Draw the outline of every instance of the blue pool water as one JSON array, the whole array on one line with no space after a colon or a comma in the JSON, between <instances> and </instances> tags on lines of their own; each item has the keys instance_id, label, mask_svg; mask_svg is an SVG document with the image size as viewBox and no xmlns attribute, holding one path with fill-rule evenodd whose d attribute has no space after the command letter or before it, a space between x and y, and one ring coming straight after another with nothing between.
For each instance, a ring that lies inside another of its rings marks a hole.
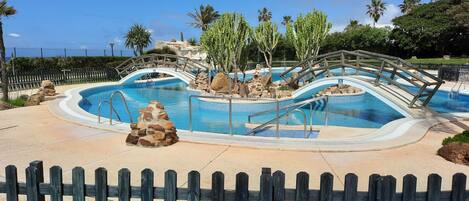
<instances>
[{"instance_id":1,"label":"blue pool water","mask_svg":"<svg viewBox=\"0 0 469 201\"><path fill-rule=\"evenodd\" d=\"M134 120L138 117L140 109L146 107L150 101L155 100L162 102L171 119L178 129L189 129L189 96L198 92L187 90L187 85L179 80L173 79L158 82L128 85L123 86L119 85L93 88L81 92L83 98L79 106L88 112L97 115L99 100L107 100L112 92L119 90L124 94L127 101ZM326 120L326 111L328 111L327 119L328 125L368 128L378 128L389 122L404 117L399 113L370 94L365 93L363 97L335 103L332 99L327 106L323 103L316 103L313 108L313 125L324 125ZM229 124L228 105L224 103L216 103L193 99L192 103L193 123L193 130L220 133L229 133ZM277 106L273 103L233 104L233 134L244 135L248 130L245 126L249 114L268 109L273 109ZM441 91L434 96L428 107L438 112L469 112L469 96L461 95L456 99L450 99L447 92ZM125 122L130 122L130 118L126 115L125 107L118 96L113 100L116 111ZM297 125L303 125L303 116L297 112L289 115L288 124ZM274 113L253 118L251 123L263 123L275 117ZM103 104L102 113L104 117L109 117L109 104ZM310 107L300 108L309 116ZM280 103L284 105L302 100L293 100ZM310 93L312 94L322 89L318 88ZM274 79L279 79L278 74L274 74ZM287 119L282 119L281 123L287 123ZM118 118L114 114L113 119Z\"/></svg>"}]
</instances>

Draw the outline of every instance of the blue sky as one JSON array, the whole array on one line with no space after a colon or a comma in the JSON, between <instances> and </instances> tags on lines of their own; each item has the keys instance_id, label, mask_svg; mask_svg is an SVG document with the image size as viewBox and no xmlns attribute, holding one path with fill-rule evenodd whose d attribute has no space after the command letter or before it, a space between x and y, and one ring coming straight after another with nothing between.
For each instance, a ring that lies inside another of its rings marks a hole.
<instances>
[{"instance_id":1,"label":"blue sky","mask_svg":"<svg viewBox=\"0 0 469 201\"><path fill-rule=\"evenodd\" d=\"M187 0L53 0L39 1L35 0L10 0L9 4L14 6L18 11L17 15L3 19L4 25L4 35L7 47L40 48L80 48L99 49L106 48L111 41L118 44L119 48L123 47L123 37L130 26L135 23L142 24L152 31L152 37L154 41L179 38L179 32L183 32L185 37L199 37L200 31L189 26L190 18L186 15L202 4L210 4L217 10L221 12L239 12L245 15L251 25L257 24L257 10L263 7L269 8L273 14L273 20L280 24L283 15L296 16L300 13L305 13L314 9L318 9L326 13L333 24L334 31L343 29L350 19L356 19L363 23L372 23L365 13L365 5L370 1L364 0L223 0L209 0L203 1ZM398 7L402 0L385 0L388 6L385 14L380 21L380 25L388 25L393 17L400 15Z\"/></svg>"}]
</instances>

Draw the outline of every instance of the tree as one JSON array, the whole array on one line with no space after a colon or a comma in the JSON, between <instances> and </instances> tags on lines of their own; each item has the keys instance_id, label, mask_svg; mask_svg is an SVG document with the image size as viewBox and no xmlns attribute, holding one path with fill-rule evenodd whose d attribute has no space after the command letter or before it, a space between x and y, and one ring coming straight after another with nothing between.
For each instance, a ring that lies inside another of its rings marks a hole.
<instances>
[{"instance_id":1,"label":"tree","mask_svg":"<svg viewBox=\"0 0 469 201\"><path fill-rule=\"evenodd\" d=\"M280 37L280 33L278 31L277 25L269 21L265 22L261 22L253 31L252 34L252 38L257 45L259 51L263 54L266 64L269 68L270 72L270 76L272 76L272 63L273 53L278 43Z\"/></svg>"},{"instance_id":2,"label":"tree","mask_svg":"<svg viewBox=\"0 0 469 201\"><path fill-rule=\"evenodd\" d=\"M291 16L283 16L283 18L282 25L286 26L288 24L292 23L293 21Z\"/></svg>"},{"instance_id":3,"label":"tree","mask_svg":"<svg viewBox=\"0 0 469 201\"><path fill-rule=\"evenodd\" d=\"M469 39L468 28L454 19L456 15L452 15L450 10L459 4L455 5L446 0L442 0L431 3L423 4L405 15L393 19L394 28L392 31L390 38L393 43L393 47L404 56L408 57L412 56L427 57L442 56L446 54L457 55L469 54Z\"/></svg>"},{"instance_id":4,"label":"tree","mask_svg":"<svg viewBox=\"0 0 469 201\"><path fill-rule=\"evenodd\" d=\"M399 5L400 8L402 13L407 14L420 5L420 0L404 0L402 4Z\"/></svg>"},{"instance_id":5,"label":"tree","mask_svg":"<svg viewBox=\"0 0 469 201\"><path fill-rule=\"evenodd\" d=\"M389 54L390 45L390 41L389 37L391 30L389 27L382 28L372 27L369 25L361 25L360 24L353 26L349 25L343 32L336 32L328 35L325 40L321 48L321 52L325 53L340 50L355 50L359 49L364 50L386 54Z\"/></svg>"},{"instance_id":6,"label":"tree","mask_svg":"<svg viewBox=\"0 0 469 201\"><path fill-rule=\"evenodd\" d=\"M16 14L16 10L14 7L10 6L7 5L7 2L8 1L4 0L0 2L0 56L1 74L2 90L3 98L2 96L3 101L7 101L9 100L8 93L8 85L7 68L5 54L5 47L3 37L3 17L7 17Z\"/></svg>"},{"instance_id":7,"label":"tree","mask_svg":"<svg viewBox=\"0 0 469 201\"><path fill-rule=\"evenodd\" d=\"M292 43L295 48L297 57L300 60L304 60L318 54L321 45L325 37L326 37L332 26L332 24L327 21L327 16L322 12L315 10L314 11L306 14L307 15L300 14L294 23L287 25L287 32L286 30L287 39Z\"/></svg>"},{"instance_id":8,"label":"tree","mask_svg":"<svg viewBox=\"0 0 469 201\"><path fill-rule=\"evenodd\" d=\"M350 20L349 25L348 24L346 28L345 29L345 30L349 30L353 29L364 26L360 24L359 24L358 20Z\"/></svg>"},{"instance_id":9,"label":"tree","mask_svg":"<svg viewBox=\"0 0 469 201\"><path fill-rule=\"evenodd\" d=\"M193 19L193 22L189 23L195 28L199 28L203 31L206 31L211 23L218 19L220 16L217 10L216 12L212 6L207 4L208 5L200 5L199 10L195 9L193 13L188 13L187 15Z\"/></svg>"},{"instance_id":10,"label":"tree","mask_svg":"<svg viewBox=\"0 0 469 201\"><path fill-rule=\"evenodd\" d=\"M371 0L371 3L367 5L367 13L373 20L373 27L375 27L375 25L379 20L379 19L383 14L386 9L386 4L380 0Z\"/></svg>"},{"instance_id":11,"label":"tree","mask_svg":"<svg viewBox=\"0 0 469 201\"><path fill-rule=\"evenodd\" d=\"M272 17L272 12L270 11L265 7L260 10L258 10L258 15L259 13L258 18L259 22L263 22L270 21Z\"/></svg>"},{"instance_id":12,"label":"tree","mask_svg":"<svg viewBox=\"0 0 469 201\"><path fill-rule=\"evenodd\" d=\"M144 48L148 47L151 43L152 41L151 37L151 33L142 25L138 24L134 24L130 29L126 35L125 38L126 38L125 45L126 47L134 50L134 52L135 56L144 54Z\"/></svg>"}]
</instances>

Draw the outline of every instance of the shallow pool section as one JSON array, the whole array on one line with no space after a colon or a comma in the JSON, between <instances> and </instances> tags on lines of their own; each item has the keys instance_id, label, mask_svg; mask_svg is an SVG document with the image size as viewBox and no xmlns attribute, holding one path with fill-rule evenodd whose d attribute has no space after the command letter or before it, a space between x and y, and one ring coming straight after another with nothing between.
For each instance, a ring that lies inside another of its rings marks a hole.
<instances>
[{"instance_id":1,"label":"shallow pool section","mask_svg":"<svg viewBox=\"0 0 469 201\"><path fill-rule=\"evenodd\" d=\"M127 101L134 120L137 119L139 110L147 106L150 101L157 100L163 103L171 119L175 124L178 129L189 130L189 97L197 92L187 89L187 85L181 81L176 79L171 79L162 81L128 85L123 85L105 86L87 89L80 92L83 98L78 105L86 111L93 114L98 115L98 104L103 101L101 113L103 117L109 117L110 106L107 102L111 93L115 91L121 91L124 95ZM402 115L370 94L365 93L362 98L346 101L334 102L332 99L328 105L320 101L312 106L312 123L315 125L324 125L327 120L328 125L369 128L378 128L389 122L404 117ZM192 103L192 107L193 131L200 131L222 133L229 133L229 119L228 104L222 102L218 103L210 102L193 98ZM233 133L237 135L243 135L249 131L245 126L248 120L248 115L252 114L259 111L276 108L276 104L272 102L267 102L263 103L234 103L232 108L233 112L232 120L233 124ZM114 107L123 122L130 122L130 119L126 113L124 105L120 97L115 96L113 100ZM281 124L300 125L304 125L304 117L299 113L291 113L289 117L281 120ZM275 117L275 113L267 115L252 118L252 123L263 123ZM302 109L307 115L309 124L310 107L306 106ZM302 100L290 100L281 102L282 106L293 102L297 102ZM113 119L117 119L117 115L113 115Z\"/></svg>"}]
</instances>

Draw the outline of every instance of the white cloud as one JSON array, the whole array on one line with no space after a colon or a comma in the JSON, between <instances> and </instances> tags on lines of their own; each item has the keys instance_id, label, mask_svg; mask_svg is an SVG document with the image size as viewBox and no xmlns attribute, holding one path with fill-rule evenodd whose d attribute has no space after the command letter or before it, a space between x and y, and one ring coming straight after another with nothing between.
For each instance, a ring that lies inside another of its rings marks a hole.
<instances>
[{"instance_id":1,"label":"white cloud","mask_svg":"<svg viewBox=\"0 0 469 201\"><path fill-rule=\"evenodd\" d=\"M146 31L151 34L155 31L152 29L147 29Z\"/></svg>"},{"instance_id":2,"label":"white cloud","mask_svg":"<svg viewBox=\"0 0 469 201\"><path fill-rule=\"evenodd\" d=\"M333 24L332 29L331 27L330 33L336 32L340 32L344 30L347 25L341 24L336 24L338 25Z\"/></svg>"},{"instance_id":3,"label":"white cloud","mask_svg":"<svg viewBox=\"0 0 469 201\"><path fill-rule=\"evenodd\" d=\"M19 38L21 35L17 33L12 33L8 34L10 37Z\"/></svg>"}]
</instances>

